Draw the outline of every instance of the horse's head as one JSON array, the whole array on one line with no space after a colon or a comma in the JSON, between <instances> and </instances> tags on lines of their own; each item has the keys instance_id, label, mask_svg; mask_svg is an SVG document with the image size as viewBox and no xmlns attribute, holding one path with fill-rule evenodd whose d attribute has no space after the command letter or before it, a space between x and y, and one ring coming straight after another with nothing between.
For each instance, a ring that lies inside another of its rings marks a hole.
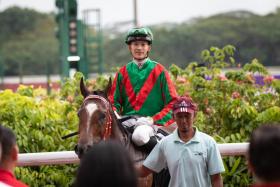
<instances>
[{"instance_id":1,"label":"horse's head","mask_svg":"<svg viewBox=\"0 0 280 187\"><path fill-rule=\"evenodd\" d=\"M107 94L111 86L111 78L107 87L104 91L96 91L90 92L86 87L84 83L83 79L81 79L80 84L80 90L84 98L84 100L78 112L79 122L79 131L78 129L79 134L78 143L75 148L76 154L81 158L84 153L92 146L97 143L103 140L107 139L111 136L113 119L112 118L113 111L107 98Z\"/></svg>"}]
</instances>

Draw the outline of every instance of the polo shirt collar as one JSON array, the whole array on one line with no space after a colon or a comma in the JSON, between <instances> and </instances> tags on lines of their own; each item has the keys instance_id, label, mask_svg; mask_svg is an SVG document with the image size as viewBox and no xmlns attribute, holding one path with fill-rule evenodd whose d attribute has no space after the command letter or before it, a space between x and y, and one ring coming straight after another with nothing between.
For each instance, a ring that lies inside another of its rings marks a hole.
<instances>
[{"instance_id":1,"label":"polo shirt collar","mask_svg":"<svg viewBox=\"0 0 280 187\"><path fill-rule=\"evenodd\" d=\"M174 142L179 143L177 142L184 143L188 143L186 144L193 143L197 143L201 142L201 140L198 135L199 130L195 127L192 127L195 129L195 133L193 137L187 142L182 141L179 136L178 133L178 128L175 129L173 133L174 138Z\"/></svg>"}]
</instances>

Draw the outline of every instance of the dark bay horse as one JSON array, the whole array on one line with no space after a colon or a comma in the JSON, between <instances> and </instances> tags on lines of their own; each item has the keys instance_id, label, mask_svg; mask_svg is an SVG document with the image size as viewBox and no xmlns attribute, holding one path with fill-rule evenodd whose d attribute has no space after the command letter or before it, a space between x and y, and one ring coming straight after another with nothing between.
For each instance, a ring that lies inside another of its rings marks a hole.
<instances>
[{"instance_id":1,"label":"dark bay horse","mask_svg":"<svg viewBox=\"0 0 280 187\"><path fill-rule=\"evenodd\" d=\"M84 100L78 112L79 122L79 126L78 135L79 133L78 143L75 148L76 153L80 159L88 149L101 141L105 141L111 139L119 141L129 152L135 163L136 164L142 164L143 160L146 158L147 154L137 149L131 141L130 134L121 124L121 122L116 116L113 111L112 107L107 98L107 94L110 89L111 85L111 79L107 87L104 91L95 91L91 92L85 87L83 79L81 79L80 86L80 90L84 98ZM144 187L151 186L152 182L152 177L151 175L146 178L139 179L139 186Z\"/></svg>"}]
</instances>

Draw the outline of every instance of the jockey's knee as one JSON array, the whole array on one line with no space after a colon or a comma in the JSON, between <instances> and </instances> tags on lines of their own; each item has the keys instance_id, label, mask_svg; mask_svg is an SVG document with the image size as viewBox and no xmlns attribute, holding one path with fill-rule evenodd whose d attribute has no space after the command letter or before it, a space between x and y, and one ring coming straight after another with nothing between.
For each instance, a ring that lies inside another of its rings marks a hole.
<instances>
[{"instance_id":1,"label":"jockey's knee","mask_svg":"<svg viewBox=\"0 0 280 187\"><path fill-rule=\"evenodd\" d=\"M154 131L152 127L147 125L142 125L137 127L136 127L132 135L132 141L138 146L142 146L148 143L150 139L150 137L154 136Z\"/></svg>"}]
</instances>

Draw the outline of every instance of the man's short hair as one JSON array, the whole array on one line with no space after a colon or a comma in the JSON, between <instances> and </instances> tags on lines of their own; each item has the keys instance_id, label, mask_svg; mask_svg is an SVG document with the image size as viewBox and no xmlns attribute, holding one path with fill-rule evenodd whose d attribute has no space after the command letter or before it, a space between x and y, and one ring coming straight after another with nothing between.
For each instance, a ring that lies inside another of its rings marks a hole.
<instances>
[{"instance_id":1,"label":"man's short hair","mask_svg":"<svg viewBox=\"0 0 280 187\"><path fill-rule=\"evenodd\" d=\"M16 144L16 137L12 130L8 128L1 125L0 126L0 136L2 151L1 161L5 160L10 157L10 156L12 149Z\"/></svg>"},{"instance_id":2,"label":"man's short hair","mask_svg":"<svg viewBox=\"0 0 280 187\"><path fill-rule=\"evenodd\" d=\"M252 166L253 170L255 174L258 178L267 182L275 182L280 181L280 158L279 160L280 154L280 124L275 124L271 125L264 125L260 127L253 132L251 136L249 148L249 161Z\"/></svg>"}]
</instances>

